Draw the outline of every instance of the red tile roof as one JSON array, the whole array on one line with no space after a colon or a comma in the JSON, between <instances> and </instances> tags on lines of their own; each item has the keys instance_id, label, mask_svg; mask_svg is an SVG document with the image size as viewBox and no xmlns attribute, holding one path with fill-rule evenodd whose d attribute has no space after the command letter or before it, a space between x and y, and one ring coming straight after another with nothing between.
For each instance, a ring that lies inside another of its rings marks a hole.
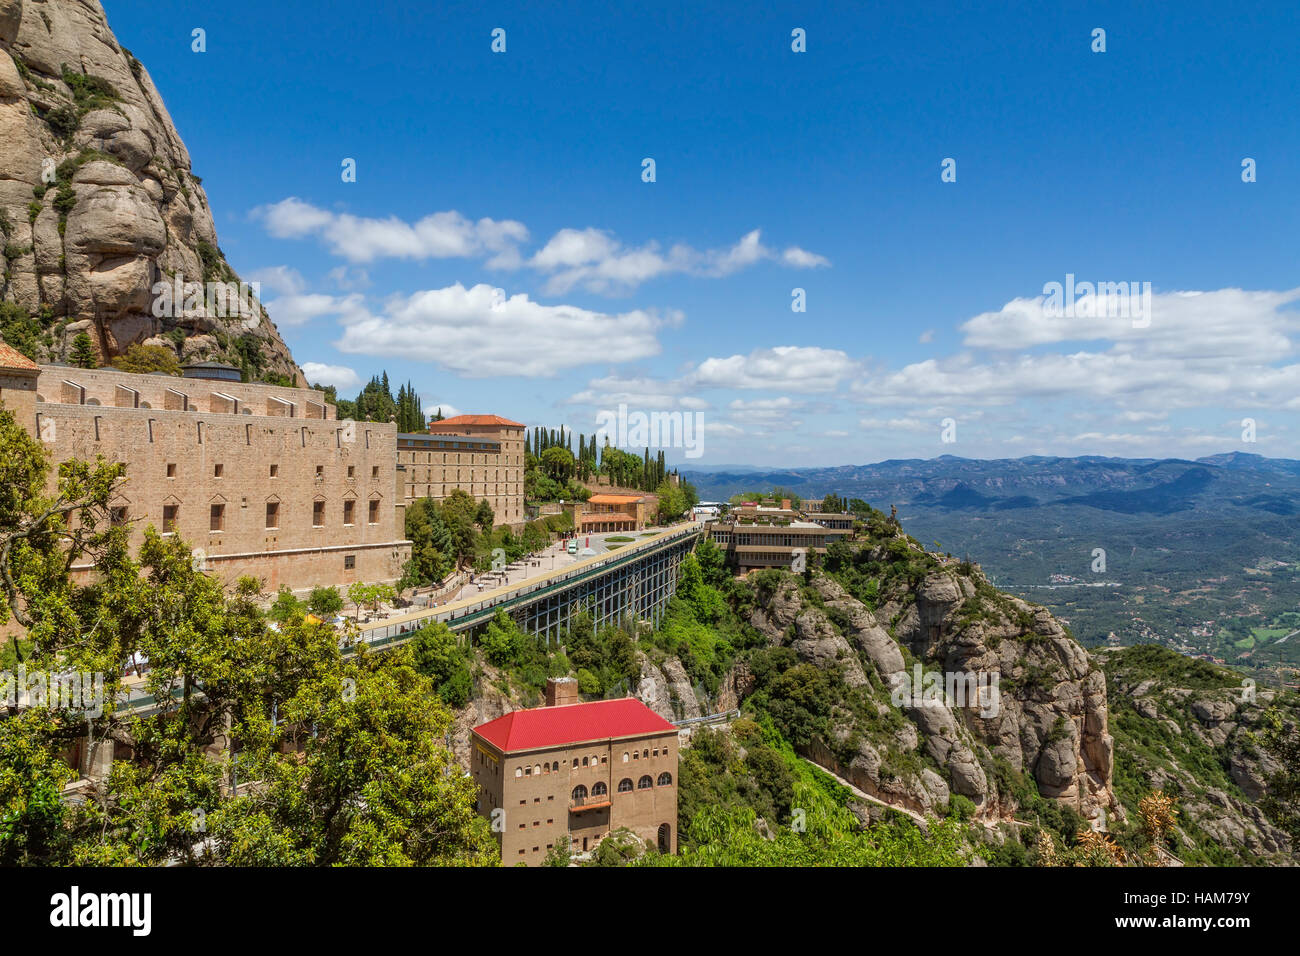
<instances>
[{"instance_id":1,"label":"red tile roof","mask_svg":"<svg viewBox=\"0 0 1300 956\"><path fill-rule=\"evenodd\" d=\"M639 502L645 500L645 495L600 493L591 495L588 499L588 503L601 504L626 504Z\"/></svg>"},{"instance_id":2,"label":"red tile roof","mask_svg":"<svg viewBox=\"0 0 1300 956\"><path fill-rule=\"evenodd\" d=\"M505 753L600 740L675 731L674 726L635 698L618 699L515 711L474 728L474 732Z\"/></svg>"},{"instance_id":3,"label":"red tile roof","mask_svg":"<svg viewBox=\"0 0 1300 956\"><path fill-rule=\"evenodd\" d=\"M0 341L0 367L33 370L38 368L37 364L15 349Z\"/></svg>"},{"instance_id":4,"label":"red tile roof","mask_svg":"<svg viewBox=\"0 0 1300 956\"><path fill-rule=\"evenodd\" d=\"M430 431L447 427L480 426L499 426L524 428L523 424L495 415L460 415L430 423L429 427Z\"/></svg>"}]
</instances>

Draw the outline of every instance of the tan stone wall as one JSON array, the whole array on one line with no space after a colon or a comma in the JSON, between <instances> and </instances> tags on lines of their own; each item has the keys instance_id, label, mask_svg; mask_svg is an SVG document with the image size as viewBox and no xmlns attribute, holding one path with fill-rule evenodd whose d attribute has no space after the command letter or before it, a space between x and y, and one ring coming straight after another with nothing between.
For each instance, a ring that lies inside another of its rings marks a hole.
<instances>
[{"instance_id":1,"label":"tan stone wall","mask_svg":"<svg viewBox=\"0 0 1300 956\"><path fill-rule=\"evenodd\" d=\"M175 532L194 548L204 552L213 572L232 579L245 572L262 576L272 590L282 584L296 591L320 584L395 580L411 549L399 530L393 493L395 478L395 425L142 408L50 404L37 404L35 430L57 462L74 458L93 461L97 455L126 465L126 478L114 503L133 523L133 544L138 545L148 523L164 531L165 508L175 506ZM267 503L278 503L277 527L267 528ZM220 530L212 530L212 505L222 506ZM345 523L345 501L352 501L351 522ZM352 553L354 568L344 567Z\"/></svg>"},{"instance_id":2,"label":"tan stone wall","mask_svg":"<svg viewBox=\"0 0 1300 956\"><path fill-rule=\"evenodd\" d=\"M457 488L463 489L476 500L487 500L494 512L496 524L519 526L525 521L523 428L496 426L471 426L459 426L455 432L430 431L436 437L454 439L456 434L496 440L500 446L500 453L465 450L442 450L424 451L403 449L398 455L405 468L405 496L407 500L428 496L436 500L444 498Z\"/></svg>"},{"instance_id":3,"label":"tan stone wall","mask_svg":"<svg viewBox=\"0 0 1300 956\"><path fill-rule=\"evenodd\" d=\"M254 416L335 419L335 407L326 403L323 393L318 390L163 375L143 375L118 371L110 368L86 369L72 367L42 365L36 390L43 402L123 407L146 406L154 410L179 409L182 405L199 412L234 412L226 396L237 400L239 413ZM82 390L81 398L74 397L74 389Z\"/></svg>"},{"instance_id":4,"label":"tan stone wall","mask_svg":"<svg viewBox=\"0 0 1300 956\"><path fill-rule=\"evenodd\" d=\"M0 403L7 410L14 414L16 422L30 430L34 417L35 402L37 391L37 372L16 369L0 369Z\"/></svg>"}]
</instances>

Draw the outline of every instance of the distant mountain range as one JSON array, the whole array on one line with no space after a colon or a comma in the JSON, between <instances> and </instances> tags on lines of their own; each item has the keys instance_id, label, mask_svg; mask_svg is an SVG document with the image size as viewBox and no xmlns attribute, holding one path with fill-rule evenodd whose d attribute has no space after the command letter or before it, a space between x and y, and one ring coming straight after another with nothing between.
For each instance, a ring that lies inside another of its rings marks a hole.
<instances>
[{"instance_id":1,"label":"distant mountain range","mask_svg":"<svg viewBox=\"0 0 1300 956\"><path fill-rule=\"evenodd\" d=\"M1219 655L1235 654L1220 633L1233 622L1264 626L1279 614L1300 608L1300 461L1233 452L1191 460L1088 457L979 460L950 456L809 469L683 473L706 501L779 486L808 499L831 493L864 500L882 511L896 505L904 529L930 548L978 561L1000 587L1045 605L1064 618L1083 641L1095 644L1114 634L1126 644L1155 639L1175 646L1192 645ZM1284 647L1274 657L1297 660L1300 641Z\"/></svg>"},{"instance_id":2,"label":"distant mountain range","mask_svg":"<svg viewBox=\"0 0 1300 956\"><path fill-rule=\"evenodd\" d=\"M883 510L892 505L925 510L994 512L1072 505L1125 514L1165 515L1206 508L1218 511L1226 506L1283 515L1300 514L1300 461L1233 452L1196 459L1132 459L1093 457L1062 458L1035 456L1016 459L979 460L945 456L929 459L889 460L874 464L801 469L734 471L682 471L704 499L726 498L739 493L781 486L803 497L816 498L828 493L861 498Z\"/></svg>"}]
</instances>

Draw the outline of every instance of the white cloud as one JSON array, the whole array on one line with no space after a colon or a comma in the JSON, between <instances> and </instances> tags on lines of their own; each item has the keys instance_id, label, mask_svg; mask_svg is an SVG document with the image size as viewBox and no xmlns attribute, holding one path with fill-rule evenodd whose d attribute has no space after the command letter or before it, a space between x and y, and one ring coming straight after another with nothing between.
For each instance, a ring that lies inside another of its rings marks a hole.
<instances>
[{"instance_id":1,"label":"white cloud","mask_svg":"<svg viewBox=\"0 0 1300 956\"><path fill-rule=\"evenodd\" d=\"M320 209L293 196L277 203L255 209L253 215L262 220L270 234L277 238L305 238L315 235L332 253L355 263L364 263L383 258L415 260L493 256L503 262L517 262L516 244L527 240L528 232L522 223L484 218L474 222L454 210L434 213L410 224L395 216L372 218Z\"/></svg>"},{"instance_id":2,"label":"white cloud","mask_svg":"<svg viewBox=\"0 0 1300 956\"><path fill-rule=\"evenodd\" d=\"M387 258L417 261L448 258L484 259L487 268L513 270L527 266L547 276L546 292L559 296L578 286L598 294L628 293L647 280L673 273L715 278L724 277L767 260L792 268L805 269L830 266L827 258L793 245L780 251L762 244L760 229L752 230L729 247L700 251L679 242L664 251L658 241L628 248L606 230L562 228L526 260L519 248L530 239L526 225L515 220L469 219L455 210L433 213L411 224L397 216L365 217L323 209L293 196L273 204L257 207L252 213L273 237L285 239L318 238L333 254L356 264ZM344 289L361 287L338 279Z\"/></svg>"},{"instance_id":3,"label":"white cloud","mask_svg":"<svg viewBox=\"0 0 1300 956\"><path fill-rule=\"evenodd\" d=\"M286 295L265 303L266 310L277 326L286 327L303 325L315 319L344 312L361 307L362 300L360 296L337 297L321 293L309 293L294 295Z\"/></svg>"},{"instance_id":4,"label":"white cloud","mask_svg":"<svg viewBox=\"0 0 1300 956\"><path fill-rule=\"evenodd\" d=\"M527 261L530 266L551 276L545 287L550 294L564 294L578 285L593 293L610 294L630 291L645 281L664 275L678 273L711 278L725 277L764 261L775 261L792 268L813 268L830 265L825 258L793 246L780 253L762 244L760 230L752 230L731 246L722 249L699 251L679 242L663 253L659 242L651 241L639 247L626 247L608 232L589 228L584 230L562 229Z\"/></svg>"},{"instance_id":5,"label":"white cloud","mask_svg":"<svg viewBox=\"0 0 1300 956\"><path fill-rule=\"evenodd\" d=\"M248 275L249 281L259 283L261 288L278 294L295 295L306 290L306 281L298 271L284 265L255 270Z\"/></svg>"},{"instance_id":6,"label":"white cloud","mask_svg":"<svg viewBox=\"0 0 1300 956\"><path fill-rule=\"evenodd\" d=\"M307 362L301 365L303 373L309 384L333 385L339 390L359 389L362 383L359 375L352 369L346 366Z\"/></svg>"},{"instance_id":7,"label":"white cloud","mask_svg":"<svg viewBox=\"0 0 1300 956\"><path fill-rule=\"evenodd\" d=\"M747 355L735 355L724 358L709 358L700 363L687 377L694 386L709 388L764 389L802 393L833 391L843 381L858 372L860 366L844 352L816 347L780 346L775 348L754 350Z\"/></svg>"},{"instance_id":8,"label":"white cloud","mask_svg":"<svg viewBox=\"0 0 1300 956\"><path fill-rule=\"evenodd\" d=\"M433 363L467 377L517 376L550 377L564 370L585 365L636 361L659 353L658 331L681 322L681 314L636 310L613 315L565 305L541 305L521 293L499 301L493 288L482 283L467 289L459 283L442 289L427 290L390 300L380 316L360 309L343 316L344 333L335 346L346 353L399 357Z\"/></svg>"},{"instance_id":9,"label":"white cloud","mask_svg":"<svg viewBox=\"0 0 1300 956\"><path fill-rule=\"evenodd\" d=\"M641 410L667 410L689 407L679 393L680 383L662 381L650 378L621 377L611 375L589 381L588 388L569 397L564 404L589 406L595 409L609 409L624 404L631 408Z\"/></svg>"},{"instance_id":10,"label":"white cloud","mask_svg":"<svg viewBox=\"0 0 1300 956\"><path fill-rule=\"evenodd\" d=\"M367 288L372 285L367 270L360 268L351 268L347 266L338 266L328 273L329 278L342 290L349 291Z\"/></svg>"},{"instance_id":11,"label":"white cloud","mask_svg":"<svg viewBox=\"0 0 1300 956\"><path fill-rule=\"evenodd\" d=\"M978 315L961 325L967 346L1004 352L1072 342L1109 341L1116 353L1155 358L1220 361L1231 358L1263 362L1294 352L1292 337L1300 328L1300 312L1286 307L1300 300L1300 288L1282 292L1223 289L1209 292L1172 292L1151 295L1150 312L1138 321L1101 305L1097 316L1053 314L1044 297L1011 300L999 310Z\"/></svg>"},{"instance_id":12,"label":"white cloud","mask_svg":"<svg viewBox=\"0 0 1300 956\"><path fill-rule=\"evenodd\" d=\"M427 418L440 410L444 418L452 418L466 413L462 409L447 402L439 401L426 395L420 395L421 406Z\"/></svg>"}]
</instances>

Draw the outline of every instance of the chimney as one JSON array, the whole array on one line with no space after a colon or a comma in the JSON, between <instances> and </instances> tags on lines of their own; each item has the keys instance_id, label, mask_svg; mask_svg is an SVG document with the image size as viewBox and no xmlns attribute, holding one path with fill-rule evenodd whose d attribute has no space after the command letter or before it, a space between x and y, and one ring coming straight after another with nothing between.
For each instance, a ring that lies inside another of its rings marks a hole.
<instances>
[{"instance_id":1,"label":"chimney","mask_svg":"<svg viewBox=\"0 0 1300 956\"><path fill-rule=\"evenodd\" d=\"M550 707L578 703L578 689L576 679L568 677L548 678L545 691L545 706Z\"/></svg>"}]
</instances>

